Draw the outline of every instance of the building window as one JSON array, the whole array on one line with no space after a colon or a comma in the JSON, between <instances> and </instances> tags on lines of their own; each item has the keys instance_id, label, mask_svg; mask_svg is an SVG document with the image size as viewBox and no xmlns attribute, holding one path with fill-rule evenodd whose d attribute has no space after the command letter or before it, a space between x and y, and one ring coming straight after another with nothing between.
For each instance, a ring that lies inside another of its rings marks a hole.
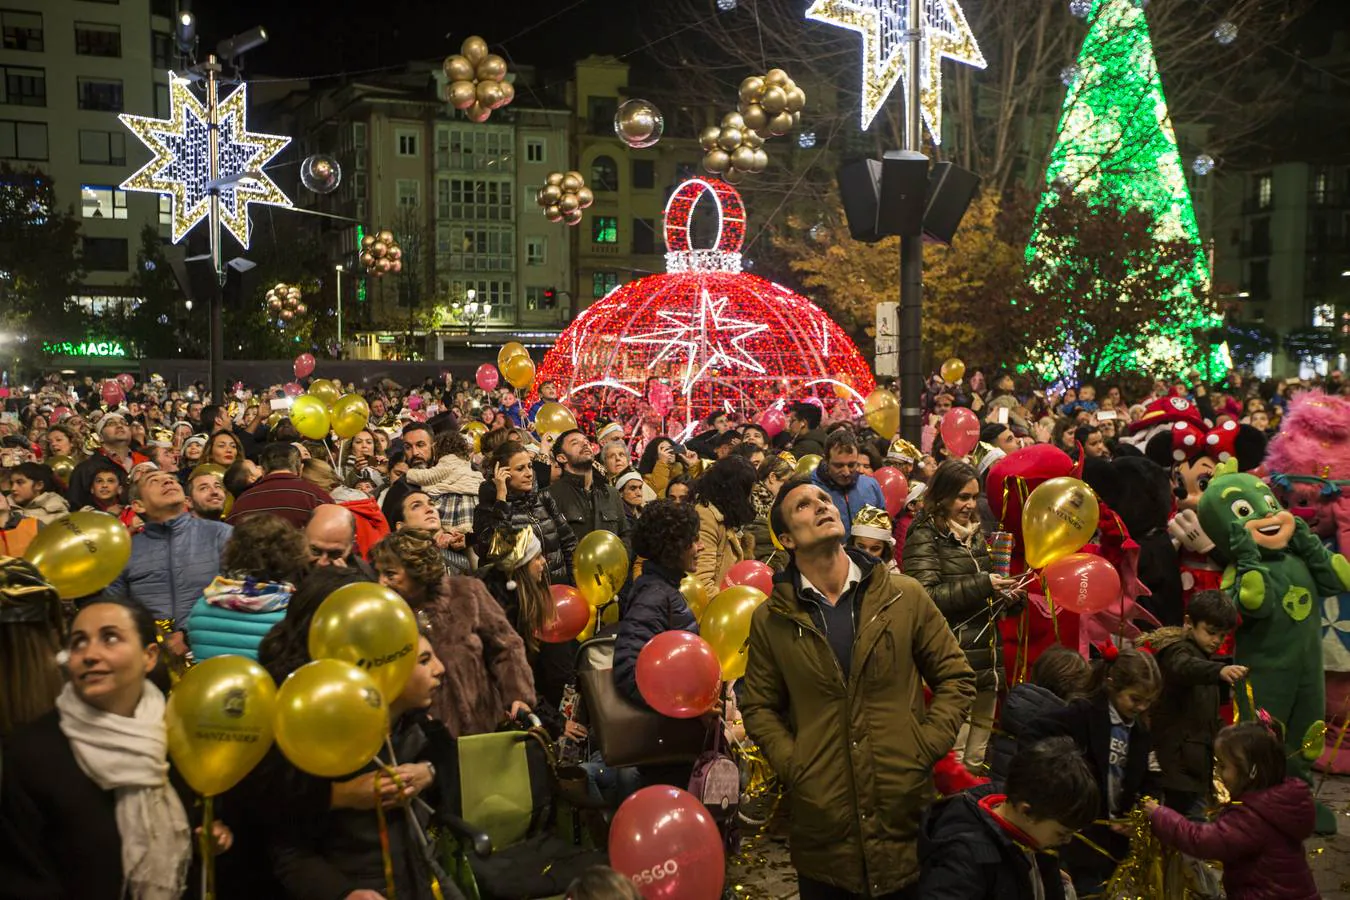
<instances>
[{"instance_id":1,"label":"building window","mask_svg":"<svg viewBox=\"0 0 1350 900\"><path fill-rule=\"evenodd\" d=\"M546 308L545 294L548 289L537 286L527 286L525 290L526 305L526 309L530 311L538 311Z\"/></svg>"},{"instance_id":2,"label":"building window","mask_svg":"<svg viewBox=\"0 0 1350 900\"><path fill-rule=\"evenodd\" d=\"M655 163L651 160L634 160L632 164L632 185L634 189L655 189Z\"/></svg>"},{"instance_id":3,"label":"building window","mask_svg":"<svg viewBox=\"0 0 1350 900\"><path fill-rule=\"evenodd\" d=\"M81 55L116 58L121 56L121 45L120 26L115 24L75 22L75 47L77 55Z\"/></svg>"},{"instance_id":4,"label":"building window","mask_svg":"<svg viewBox=\"0 0 1350 900\"><path fill-rule=\"evenodd\" d=\"M400 209L414 209L420 207L421 201L420 193L421 181L414 179L398 179L396 184L397 202Z\"/></svg>"},{"instance_id":5,"label":"building window","mask_svg":"<svg viewBox=\"0 0 1350 900\"><path fill-rule=\"evenodd\" d=\"M1271 207L1273 202L1273 177L1269 174L1264 174L1257 177L1256 192L1256 196L1257 204L1260 209L1266 209Z\"/></svg>"},{"instance_id":6,"label":"building window","mask_svg":"<svg viewBox=\"0 0 1350 900\"><path fill-rule=\"evenodd\" d=\"M656 245L655 223L652 219L634 218L633 223L632 252L636 254L653 254L657 252Z\"/></svg>"},{"instance_id":7,"label":"building window","mask_svg":"<svg viewBox=\"0 0 1350 900\"><path fill-rule=\"evenodd\" d=\"M441 170L468 171L480 171L493 174L512 171L515 137L510 128L484 125L470 125L466 126L438 128L436 136L436 169Z\"/></svg>"},{"instance_id":8,"label":"building window","mask_svg":"<svg viewBox=\"0 0 1350 900\"><path fill-rule=\"evenodd\" d=\"M88 219L127 219L127 195L125 191L109 186L84 184L81 189L82 203L82 217Z\"/></svg>"},{"instance_id":9,"label":"building window","mask_svg":"<svg viewBox=\"0 0 1350 900\"><path fill-rule=\"evenodd\" d=\"M618 274L613 272L597 271L592 274L593 299L601 299L619 286Z\"/></svg>"},{"instance_id":10,"label":"building window","mask_svg":"<svg viewBox=\"0 0 1350 900\"><path fill-rule=\"evenodd\" d=\"M88 271L113 271L126 272L129 267L128 241L123 238L101 238L85 236L83 240L83 264Z\"/></svg>"},{"instance_id":11,"label":"building window","mask_svg":"<svg viewBox=\"0 0 1350 900\"><path fill-rule=\"evenodd\" d=\"M171 118L171 113L170 106L171 106L169 86L156 83L154 86L154 105L155 113L158 118Z\"/></svg>"},{"instance_id":12,"label":"building window","mask_svg":"<svg viewBox=\"0 0 1350 900\"><path fill-rule=\"evenodd\" d=\"M515 268L515 232L511 225L438 225L437 233L438 255L446 267L453 270L463 270L475 272L512 272Z\"/></svg>"},{"instance_id":13,"label":"building window","mask_svg":"<svg viewBox=\"0 0 1350 900\"><path fill-rule=\"evenodd\" d=\"M353 147L359 149L366 148L366 123L362 122L354 122L352 126L352 131Z\"/></svg>"},{"instance_id":14,"label":"building window","mask_svg":"<svg viewBox=\"0 0 1350 900\"><path fill-rule=\"evenodd\" d=\"M508 181L467 178L439 178L437 184L437 217L442 219L499 221L508 222L513 220L513 196L512 183Z\"/></svg>"},{"instance_id":15,"label":"building window","mask_svg":"<svg viewBox=\"0 0 1350 900\"><path fill-rule=\"evenodd\" d=\"M0 104L20 105L41 107L46 106L45 69L11 66L0 66Z\"/></svg>"},{"instance_id":16,"label":"building window","mask_svg":"<svg viewBox=\"0 0 1350 900\"><path fill-rule=\"evenodd\" d=\"M592 239L595 244L614 244L618 243L617 224L617 217L609 216L594 216L592 220Z\"/></svg>"},{"instance_id":17,"label":"building window","mask_svg":"<svg viewBox=\"0 0 1350 900\"><path fill-rule=\"evenodd\" d=\"M102 111L119 112L123 110L123 85L121 80L86 78L77 78L78 105L80 109ZM167 86L163 87L167 96Z\"/></svg>"},{"instance_id":18,"label":"building window","mask_svg":"<svg viewBox=\"0 0 1350 900\"><path fill-rule=\"evenodd\" d=\"M47 125L43 123L8 120L0 120L0 159L43 161L49 159Z\"/></svg>"},{"instance_id":19,"label":"building window","mask_svg":"<svg viewBox=\"0 0 1350 900\"><path fill-rule=\"evenodd\" d=\"M35 12L12 10L0 10L0 46L7 50L38 52L44 52L43 26L42 14Z\"/></svg>"},{"instance_id":20,"label":"building window","mask_svg":"<svg viewBox=\"0 0 1350 900\"><path fill-rule=\"evenodd\" d=\"M167 18L173 18L176 14L176 0L151 0L151 14Z\"/></svg>"},{"instance_id":21,"label":"building window","mask_svg":"<svg viewBox=\"0 0 1350 900\"><path fill-rule=\"evenodd\" d=\"M158 69L169 69L175 64L175 44L174 37L168 33L153 30L151 43L153 66Z\"/></svg>"},{"instance_id":22,"label":"building window","mask_svg":"<svg viewBox=\"0 0 1350 900\"><path fill-rule=\"evenodd\" d=\"M1318 169L1314 171L1312 182L1312 198L1314 203L1318 205L1324 205L1327 201L1329 182L1330 181L1328 173L1325 169Z\"/></svg>"},{"instance_id":23,"label":"building window","mask_svg":"<svg viewBox=\"0 0 1350 900\"><path fill-rule=\"evenodd\" d=\"M396 132L397 150L398 155L404 157L418 157L419 136L418 132L409 130L400 130Z\"/></svg>"},{"instance_id":24,"label":"building window","mask_svg":"<svg viewBox=\"0 0 1350 900\"><path fill-rule=\"evenodd\" d=\"M474 300L487 306L487 320L508 320L512 318L511 312L514 304L512 283L508 281L482 280L455 280L450 283L449 296L461 298L466 297L469 290L475 290Z\"/></svg>"},{"instance_id":25,"label":"building window","mask_svg":"<svg viewBox=\"0 0 1350 900\"><path fill-rule=\"evenodd\" d=\"M115 165L122 166L126 164L125 135L121 132L113 132L94 130L81 130L79 133L80 163L102 165Z\"/></svg>"},{"instance_id":26,"label":"building window","mask_svg":"<svg viewBox=\"0 0 1350 900\"><path fill-rule=\"evenodd\" d=\"M1268 260L1262 260L1249 262L1249 277L1245 288L1254 300L1265 300L1270 298L1270 265Z\"/></svg>"},{"instance_id":27,"label":"building window","mask_svg":"<svg viewBox=\"0 0 1350 900\"><path fill-rule=\"evenodd\" d=\"M528 163L542 163L546 162L546 155L545 151L546 145L543 140L531 139L526 140L526 158Z\"/></svg>"},{"instance_id":28,"label":"building window","mask_svg":"<svg viewBox=\"0 0 1350 900\"><path fill-rule=\"evenodd\" d=\"M1252 220L1251 231L1252 233L1248 256L1270 256L1272 247L1270 221L1270 216L1264 216Z\"/></svg>"},{"instance_id":29,"label":"building window","mask_svg":"<svg viewBox=\"0 0 1350 900\"><path fill-rule=\"evenodd\" d=\"M588 98L588 120L590 133L598 135L613 135L614 119L617 112L618 104L617 97L599 97L593 96Z\"/></svg>"},{"instance_id":30,"label":"building window","mask_svg":"<svg viewBox=\"0 0 1350 900\"><path fill-rule=\"evenodd\" d=\"M600 156L592 163L591 176L589 184L593 191L618 191L618 171L614 160L608 156Z\"/></svg>"},{"instance_id":31,"label":"building window","mask_svg":"<svg viewBox=\"0 0 1350 900\"><path fill-rule=\"evenodd\" d=\"M158 220L161 230L171 229L172 225L172 198L168 195L162 194L158 196Z\"/></svg>"},{"instance_id":32,"label":"building window","mask_svg":"<svg viewBox=\"0 0 1350 900\"><path fill-rule=\"evenodd\" d=\"M526 245L526 263L530 266L541 266L546 264L546 259L547 237L537 237L527 238Z\"/></svg>"}]
</instances>

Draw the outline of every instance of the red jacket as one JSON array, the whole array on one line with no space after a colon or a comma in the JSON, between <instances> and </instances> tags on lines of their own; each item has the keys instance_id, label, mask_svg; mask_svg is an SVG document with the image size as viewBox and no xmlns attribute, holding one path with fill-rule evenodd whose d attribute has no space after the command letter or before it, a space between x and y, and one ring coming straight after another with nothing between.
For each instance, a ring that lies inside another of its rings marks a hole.
<instances>
[{"instance_id":1,"label":"red jacket","mask_svg":"<svg viewBox=\"0 0 1350 900\"><path fill-rule=\"evenodd\" d=\"M237 497L226 523L234 526L249 515L262 512L274 514L302 529L306 526L313 510L318 506L333 503L331 496L324 490L290 472L280 471L265 475Z\"/></svg>"},{"instance_id":2,"label":"red jacket","mask_svg":"<svg viewBox=\"0 0 1350 900\"><path fill-rule=\"evenodd\" d=\"M1239 802L1225 808L1212 823L1191 822L1173 810L1161 807L1151 814L1151 823L1155 834L1165 845L1202 859L1217 860L1223 864L1223 883L1228 900L1315 900L1320 897L1302 842L1313 835L1315 820L1314 800L1306 782L1292 777L1273 787L1243 794Z\"/></svg>"}]
</instances>

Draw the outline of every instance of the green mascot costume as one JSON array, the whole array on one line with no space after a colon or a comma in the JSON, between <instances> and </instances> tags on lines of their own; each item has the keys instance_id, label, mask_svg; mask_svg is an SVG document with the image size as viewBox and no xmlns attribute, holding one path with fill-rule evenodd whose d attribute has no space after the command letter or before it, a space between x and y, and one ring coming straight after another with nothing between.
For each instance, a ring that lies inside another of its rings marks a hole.
<instances>
[{"instance_id":1,"label":"green mascot costume","mask_svg":"<svg viewBox=\"0 0 1350 900\"><path fill-rule=\"evenodd\" d=\"M1228 564L1222 585L1236 601L1242 620L1235 637L1237 663L1250 668L1249 681L1255 705L1268 711L1284 725L1292 771L1308 779L1308 767L1323 751L1324 676L1322 655L1321 598L1350 590L1350 563L1340 554L1331 554L1302 518L1296 518L1279 504L1268 485L1253 475L1238 473L1234 462L1222 463L1199 499L1198 516L1205 532L1216 545L1215 554ZM1335 833L1334 815L1318 804L1318 833ZM1239 696L1239 707L1249 717L1253 712Z\"/></svg>"}]
</instances>

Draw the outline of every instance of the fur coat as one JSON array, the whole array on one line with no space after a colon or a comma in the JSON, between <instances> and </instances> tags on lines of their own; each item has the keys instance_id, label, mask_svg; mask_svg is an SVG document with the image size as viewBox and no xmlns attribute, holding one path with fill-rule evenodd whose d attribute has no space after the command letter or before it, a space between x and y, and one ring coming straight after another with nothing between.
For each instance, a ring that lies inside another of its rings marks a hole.
<instances>
[{"instance_id":1,"label":"fur coat","mask_svg":"<svg viewBox=\"0 0 1350 900\"><path fill-rule=\"evenodd\" d=\"M518 699L532 706L536 693L524 643L482 582L471 577L447 576L430 590L429 600L421 607L431 622L430 640L446 671L441 689L435 694L430 714L444 723L453 737L492 732L507 717L511 704Z\"/></svg>"}]
</instances>

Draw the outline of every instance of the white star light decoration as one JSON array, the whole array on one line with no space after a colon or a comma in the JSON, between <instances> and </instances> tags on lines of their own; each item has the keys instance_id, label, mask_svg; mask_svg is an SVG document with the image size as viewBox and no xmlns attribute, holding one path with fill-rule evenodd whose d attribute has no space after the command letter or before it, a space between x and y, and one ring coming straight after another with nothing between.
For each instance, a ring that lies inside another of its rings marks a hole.
<instances>
[{"instance_id":1,"label":"white star light decoration","mask_svg":"<svg viewBox=\"0 0 1350 900\"><path fill-rule=\"evenodd\" d=\"M172 242L179 243L193 227L210 215L208 110L192 91L187 80L170 73L170 117L165 120L125 114L118 117L153 154L153 159L120 185L123 190L167 194L172 200ZM249 247L251 228L247 207L253 202L291 208L291 201L262 169L291 141L290 137L252 133L247 130L247 86L242 84L218 105L219 120L218 179L225 179L247 173L252 176L220 187L220 221L244 247Z\"/></svg>"},{"instance_id":2,"label":"white star light decoration","mask_svg":"<svg viewBox=\"0 0 1350 900\"><path fill-rule=\"evenodd\" d=\"M767 325L722 316L730 299L724 297L714 301L705 287L701 292L699 308L689 311L658 310L658 316L671 323L670 327L639 335L623 337L623 342L659 345L663 347L649 364L653 366L680 350L684 352L686 361L681 392L688 395L710 367L739 366L761 374L765 372L764 367L747 352L741 343L754 335L768 329Z\"/></svg>"},{"instance_id":3,"label":"white star light decoration","mask_svg":"<svg viewBox=\"0 0 1350 900\"><path fill-rule=\"evenodd\" d=\"M862 37L862 128L867 129L896 85L907 78L909 45L904 39L910 2L923 3L919 95L923 119L935 145L941 142L941 61L944 57L979 68L987 65L957 0L815 0L805 14L808 19L859 32Z\"/></svg>"}]
</instances>

